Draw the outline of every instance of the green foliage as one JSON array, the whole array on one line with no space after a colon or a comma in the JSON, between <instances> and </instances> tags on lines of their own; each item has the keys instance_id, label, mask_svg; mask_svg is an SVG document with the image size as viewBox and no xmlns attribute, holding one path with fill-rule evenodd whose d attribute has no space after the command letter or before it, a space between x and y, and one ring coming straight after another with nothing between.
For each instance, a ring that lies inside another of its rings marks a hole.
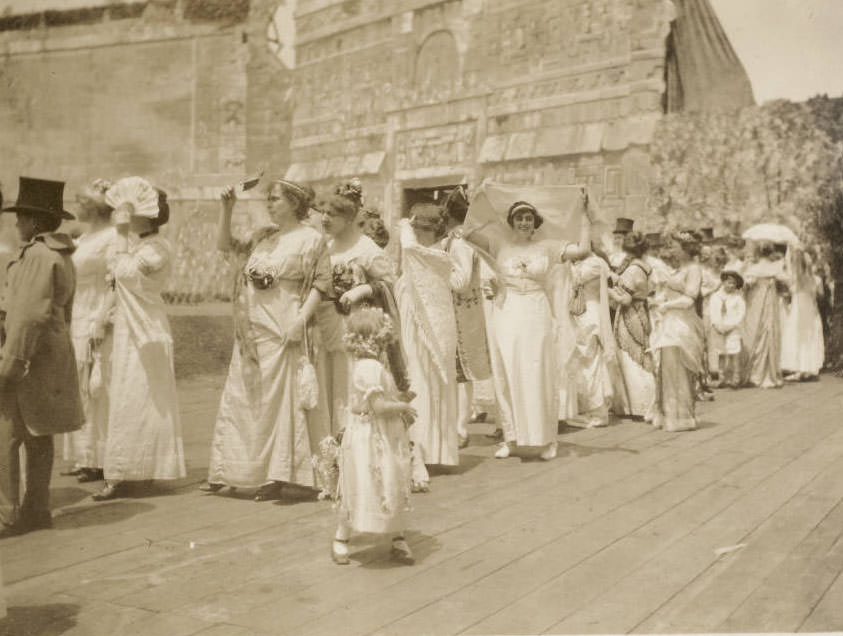
<instances>
[{"instance_id":1,"label":"green foliage","mask_svg":"<svg viewBox=\"0 0 843 636\"><path fill-rule=\"evenodd\" d=\"M821 96L802 103L776 101L730 113L667 115L660 124L650 150L653 173L651 199L668 228L711 225L722 231L737 232L757 222L780 222L789 226L808 243L826 247L843 242L843 100ZM830 260L843 257L826 248ZM843 262L834 262L836 269L843 268Z\"/></svg>"}]
</instances>

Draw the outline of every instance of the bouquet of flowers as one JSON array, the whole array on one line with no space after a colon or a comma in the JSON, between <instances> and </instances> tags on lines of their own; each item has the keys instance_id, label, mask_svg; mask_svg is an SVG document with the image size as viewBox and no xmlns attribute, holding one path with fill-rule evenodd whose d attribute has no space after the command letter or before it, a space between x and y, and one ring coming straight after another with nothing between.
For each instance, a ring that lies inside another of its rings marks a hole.
<instances>
[{"instance_id":1,"label":"bouquet of flowers","mask_svg":"<svg viewBox=\"0 0 843 636\"><path fill-rule=\"evenodd\" d=\"M332 274L332 281L336 307L339 312L343 314L349 313L342 306L339 301L343 294L357 286L365 283L366 279L365 274L360 266L353 263L346 265L340 264L333 267Z\"/></svg>"}]
</instances>

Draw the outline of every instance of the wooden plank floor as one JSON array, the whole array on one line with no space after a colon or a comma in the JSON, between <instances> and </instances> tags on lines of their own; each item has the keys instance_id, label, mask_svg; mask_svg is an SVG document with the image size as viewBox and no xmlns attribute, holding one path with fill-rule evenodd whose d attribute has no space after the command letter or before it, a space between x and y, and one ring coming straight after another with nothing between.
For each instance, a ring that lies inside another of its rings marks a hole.
<instances>
[{"instance_id":1,"label":"wooden plank floor","mask_svg":"<svg viewBox=\"0 0 843 636\"><path fill-rule=\"evenodd\" d=\"M548 463L529 458L493 459L488 425L477 425L459 467L433 476L431 493L414 497L414 524L407 537L418 557L415 567L397 566L388 560L388 545L369 535L352 541L352 566L336 567L328 557L334 519L329 503L315 501L307 492L292 492L280 503L256 503L244 495L204 495L195 490L206 469L210 436L223 378L193 378L180 383L189 478L112 502L95 503L87 496L97 488L57 475L53 482L56 528L0 542L0 556L10 617L0 623L0 634L42 636L64 635L237 636L289 634L465 634L751 632L843 631L843 380L824 376L820 382L786 386L780 390L720 391L715 402L700 405L702 428L691 433L667 434L639 422L621 421L606 429L565 429L560 435L560 458Z\"/></svg>"}]
</instances>

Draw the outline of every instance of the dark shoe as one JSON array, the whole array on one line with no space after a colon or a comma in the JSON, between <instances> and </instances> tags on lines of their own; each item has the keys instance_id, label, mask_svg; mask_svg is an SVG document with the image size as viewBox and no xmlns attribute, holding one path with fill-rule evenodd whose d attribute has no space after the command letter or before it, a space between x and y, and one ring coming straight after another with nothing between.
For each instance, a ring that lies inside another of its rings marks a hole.
<instances>
[{"instance_id":1,"label":"dark shoe","mask_svg":"<svg viewBox=\"0 0 843 636\"><path fill-rule=\"evenodd\" d=\"M496 440L500 441L503 440L504 434L502 429L499 428L494 431L494 433L487 435L487 437Z\"/></svg>"},{"instance_id":2,"label":"dark shoe","mask_svg":"<svg viewBox=\"0 0 843 636\"><path fill-rule=\"evenodd\" d=\"M77 467L67 471L59 472L60 476L78 476L82 474L83 469L78 467Z\"/></svg>"},{"instance_id":3,"label":"dark shoe","mask_svg":"<svg viewBox=\"0 0 843 636\"><path fill-rule=\"evenodd\" d=\"M106 483L105 487L98 493L92 494L92 499L95 501L104 501L114 499L120 497L119 489L120 483L112 484Z\"/></svg>"},{"instance_id":4,"label":"dark shoe","mask_svg":"<svg viewBox=\"0 0 843 636\"><path fill-rule=\"evenodd\" d=\"M199 490L203 492L215 493L221 490L225 485L223 484L204 481L199 487Z\"/></svg>"},{"instance_id":5,"label":"dark shoe","mask_svg":"<svg viewBox=\"0 0 843 636\"><path fill-rule=\"evenodd\" d=\"M84 483L104 480L104 474L102 469L90 468L82 468L76 480L80 483Z\"/></svg>"},{"instance_id":6,"label":"dark shoe","mask_svg":"<svg viewBox=\"0 0 843 636\"><path fill-rule=\"evenodd\" d=\"M272 483L261 486L258 490L254 498L255 502L259 502L277 500L281 499L282 493L282 482L272 482Z\"/></svg>"},{"instance_id":7,"label":"dark shoe","mask_svg":"<svg viewBox=\"0 0 843 636\"><path fill-rule=\"evenodd\" d=\"M470 421L474 423L485 423L488 416L488 412L478 412L472 417Z\"/></svg>"}]
</instances>

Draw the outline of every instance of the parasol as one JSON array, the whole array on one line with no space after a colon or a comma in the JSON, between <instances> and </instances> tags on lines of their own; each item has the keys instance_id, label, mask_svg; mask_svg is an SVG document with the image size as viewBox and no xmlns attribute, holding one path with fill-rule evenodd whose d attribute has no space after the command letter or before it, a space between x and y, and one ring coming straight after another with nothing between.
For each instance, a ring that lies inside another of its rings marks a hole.
<instances>
[{"instance_id":1,"label":"parasol","mask_svg":"<svg viewBox=\"0 0 843 636\"><path fill-rule=\"evenodd\" d=\"M751 227L743 233L742 238L746 240L759 241L768 241L778 244L786 244L792 246L797 246L801 243L793 231L784 225L768 223L763 223Z\"/></svg>"}]
</instances>

